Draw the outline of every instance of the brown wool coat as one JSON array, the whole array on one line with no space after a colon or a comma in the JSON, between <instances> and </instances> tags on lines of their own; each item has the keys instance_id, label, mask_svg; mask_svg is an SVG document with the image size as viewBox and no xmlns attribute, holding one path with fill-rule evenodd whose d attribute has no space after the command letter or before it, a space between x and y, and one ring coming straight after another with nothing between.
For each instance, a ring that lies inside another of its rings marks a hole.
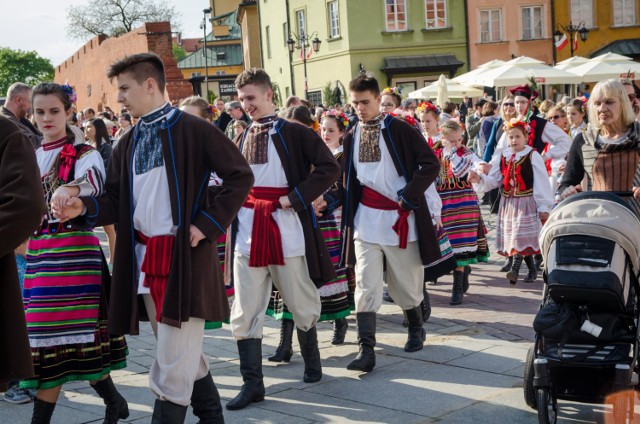
<instances>
[{"instance_id":1,"label":"brown wool coat","mask_svg":"<svg viewBox=\"0 0 640 424\"><path fill-rule=\"evenodd\" d=\"M33 368L27 334L26 324L19 284L14 249L27 239L41 222L44 211L44 196L34 151L30 142L16 125L0 115L0 241L0 315L0 381L28 378L33 376Z\"/></svg>"},{"instance_id":2,"label":"brown wool coat","mask_svg":"<svg viewBox=\"0 0 640 424\"><path fill-rule=\"evenodd\" d=\"M386 129L382 131L383 137L399 176L405 175L407 182L402 194L402 207L415 213L418 241L422 262L426 265L440 259L441 255L431 216L424 194L429 185L433 183L438 175L440 166L437 158L422 136L411 126L405 122L388 115L385 119ZM342 210L343 243L342 260L348 266L355 266L354 240L353 236L355 215L360 202L362 187L358 180L353 160L355 126L344 136L344 154L342 164L343 177Z\"/></svg>"},{"instance_id":3,"label":"brown wool coat","mask_svg":"<svg viewBox=\"0 0 640 424\"><path fill-rule=\"evenodd\" d=\"M217 128L204 120L180 112L175 114L161 134L166 169L168 178L173 219L178 228L162 311L162 322L177 328L192 317L221 322L229 316L229 309L222 274L217 262L216 241L232 222L253 184L253 175L249 166L233 143ZM147 315L138 302L132 218L133 213L130 187L133 152L136 128L123 135L114 151L106 180L106 194L97 199L89 198L82 199L87 208L85 216L75 221L76 225L91 224L97 226L118 223L118 232L109 307L109 329L114 334L139 334L139 320ZM211 172L215 172L223 181L222 188L215 197L206 195ZM189 227L192 223L207 236L194 248L190 247Z\"/></svg>"},{"instance_id":4,"label":"brown wool coat","mask_svg":"<svg viewBox=\"0 0 640 424\"><path fill-rule=\"evenodd\" d=\"M309 274L315 285L319 287L336 278L336 274L315 216L311 203L320 196L336 182L340 173L340 166L317 133L305 126L280 119L275 124L277 130L272 139L284 168L290 191L288 197L301 222L304 234L306 258ZM226 259L224 263L233 264L235 238L237 233L237 219L230 230L230 235L227 239ZM234 140L241 150L247 129ZM229 271L228 277L233 278L232 271L233 265L225 266L225 272ZM288 242L283 239L283 244Z\"/></svg>"}]
</instances>

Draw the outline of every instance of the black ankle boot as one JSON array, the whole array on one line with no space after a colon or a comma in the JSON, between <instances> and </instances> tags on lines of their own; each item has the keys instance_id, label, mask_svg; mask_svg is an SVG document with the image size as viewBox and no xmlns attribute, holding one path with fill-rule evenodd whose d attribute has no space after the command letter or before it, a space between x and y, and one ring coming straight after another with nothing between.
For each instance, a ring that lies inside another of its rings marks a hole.
<instances>
[{"instance_id":1,"label":"black ankle boot","mask_svg":"<svg viewBox=\"0 0 640 424\"><path fill-rule=\"evenodd\" d=\"M368 372L372 371L375 366L375 354L374 349L376 342L375 336L376 328L376 312L362 312L356 314L358 334L358 340L360 349L356 358L347 365L347 369Z\"/></svg>"},{"instance_id":2,"label":"black ankle boot","mask_svg":"<svg viewBox=\"0 0 640 424\"><path fill-rule=\"evenodd\" d=\"M423 286L423 300L420 305L420 306L422 313L423 321L427 323L427 321L431 315L432 310L430 300L429 294L427 290L425 286L427 285Z\"/></svg>"},{"instance_id":3,"label":"black ankle boot","mask_svg":"<svg viewBox=\"0 0 640 424\"><path fill-rule=\"evenodd\" d=\"M224 424L223 412L220 400L220 396L217 388L210 373L204 377L195 381L191 398L191 405L195 416L199 418L198 424Z\"/></svg>"},{"instance_id":4,"label":"black ankle boot","mask_svg":"<svg viewBox=\"0 0 640 424\"><path fill-rule=\"evenodd\" d=\"M293 320L283 318L281 324L280 341L276 351L272 357L268 357L268 361L273 362L289 362L293 354L292 343L292 339L294 327L294 323Z\"/></svg>"},{"instance_id":5,"label":"black ankle boot","mask_svg":"<svg viewBox=\"0 0 640 424\"><path fill-rule=\"evenodd\" d=\"M509 256L506 261L505 263L500 269L501 272L507 272L511 270L513 260L513 256Z\"/></svg>"},{"instance_id":6,"label":"black ankle boot","mask_svg":"<svg viewBox=\"0 0 640 424\"><path fill-rule=\"evenodd\" d=\"M530 283L534 282L537 278L538 271L536 267L535 261L533 255L532 257L531 255L524 258L524 262L525 262L528 268L528 272L526 277L522 280L526 283Z\"/></svg>"},{"instance_id":7,"label":"black ankle boot","mask_svg":"<svg viewBox=\"0 0 640 424\"><path fill-rule=\"evenodd\" d=\"M104 419L103 424L116 424L119 419L126 419L129 415L128 403L119 393L116 388L111 377L109 377L91 386L103 400L106 407L105 419Z\"/></svg>"},{"instance_id":8,"label":"black ankle boot","mask_svg":"<svg viewBox=\"0 0 640 424\"><path fill-rule=\"evenodd\" d=\"M394 303L394 301L390 295L387 287L384 287L383 290L383 300L388 301L386 302Z\"/></svg>"},{"instance_id":9,"label":"black ankle boot","mask_svg":"<svg viewBox=\"0 0 640 424\"><path fill-rule=\"evenodd\" d=\"M56 405L56 403L51 403L35 398L32 419L31 424L49 424Z\"/></svg>"},{"instance_id":10,"label":"black ankle boot","mask_svg":"<svg viewBox=\"0 0 640 424\"><path fill-rule=\"evenodd\" d=\"M463 293L467 292L469 288L469 275L471 274L472 270L469 264L464 267L463 274Z\"/></svg>"},{"instance_id":11,"label":"black ankle boot","mask_svg":"<svg viewBox=\"0 0 640 424\"><path fill-rule=\"evenodd\" d=\"M176 404L169 401L162 401L156 398L151 423L152 424L182 424L184 423L188 407Z\"/></svg>"},{"instance_id":12,"label":"black ankle boot","mask_svg":"<svg viewBox=\"0 0 640 424\"><path fill-rule=\"evenodd\" d=\"M245 339L237 341L238 349L240 360L240 370L244 381L240 393L225 405L228 410L236 410L244 408L252 403L264 401L265 391L262 370L262 352L261 347L262 339Z\"/></svg>"},{"instance_id":13,"label":"black ankle boot","mask_svg":"<svg viewBox=\"0 0 640 424\"><path fill-rule=\"evenodd\" d=\"M333 337L330 343L334 345L339 345L344 343L345 338L348 327L348 323L346 318L339 318L334 321L334 332Z\"/></svg>"},{"instance_id":14,"label":"black ankle boot","mask_svg":"<svg viewBox=\"0 0 640 424\"><path fill-rule=\"evenodd\" d=\"M297 327L297 333L300 346L300 351L305 363L305 367L303 381L309 383L313 383L321 380L322 376L322 369L318 344L316 327L315 326L305 332Z\"/></svg>"},{"instance_id":15,"label":"black ankle boot","mask_svg":"<svg viewBox=\"0 0 640 424\"><path fill-rule=\"evenodd\" d=\"M534 257L535 266L537 271L541 271L542 266L543 262L543 256L540 254L535 254Z\"/></svg>"},{"instance_id":16,"label":"black ankle boot","mask_svg":"<svg viewBox=\"0 0 640 424\"><path fill-rule=\"evenodd\" d=\"M462 303L464 295L463 284L464 275L464 271L453 270L453 282L452 293L450 301L450 305L458 305Z\"/></svg>"},{"instance_id":17,"label":"black ankle boot","mask_svg":"<svg viewBox=\"0 0 640 424\"><path fill-rule=\"evenodd\" d=\"M412 309L406 310L404 312L409 324L408 331L408 339L403 349L407 352L414 352L422 349L426 338L426 331L423 327L423 318L420 306Z\"/></svg>"},{"instance_id":18,"label":"black ankle boot","mask_svg":"<svg viewBox=\"0 0 640 424\"><path fill-rule=\"evenodd\" d=\"M514 255L513 258L511 269L508 271L506 276L509 281L511 285L515 285L517 281L519 272L523 261L523 257L520 255Z\"/></svg>"}]
</instances>

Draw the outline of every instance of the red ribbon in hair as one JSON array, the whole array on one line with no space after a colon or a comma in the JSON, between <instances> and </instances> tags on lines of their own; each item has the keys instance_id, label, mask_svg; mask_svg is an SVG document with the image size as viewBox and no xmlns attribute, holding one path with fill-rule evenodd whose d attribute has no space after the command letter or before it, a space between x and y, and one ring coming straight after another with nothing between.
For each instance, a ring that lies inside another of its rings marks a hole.
<instances>
[{"instance_id":1,"label":"red ribbon in hair","mask_svg":"<svg viewBox=\"0 0 640 424\"><path fill-rule=\"evenodd\" d=\"M537 123L536 119L532 119L529 123L530 130L528 136L528 146L533 147L535 136L535 131Z\"/></svg>"},{"instance_id":2,"label":"red ribbon in hair","mask_svg":"<svg viewBox=\"0 0 640 424\"><path fill-rule=\"evenodd\" d=\"M399 249L406 249L408 241L408 234L409 230L408 219L410 212L401 208L398 203L388 198L372 189L364 186L362 192L361 203L366 206L374 209L383 210L396 210L400 216L392 228L399 237Z\"/></svg>"},{"instance_id":3,"label":"red ribbon in hair","mask_svg":"<svg viewBox=\"0 0 640 424\"><path fill-rule=\"evenodd\" d=\"M76 150L72 144L65 144L60 153L60 164L59 168L58 177L63 181L67 182L67 180L76 160Z\"/></svg>"},{"instance_id":4,"label":"red ribbon in hair","mask_svg":"<svg viewBox=\"0 0 640 424\"><path fill-rule=\"evenodd\" d=\"M551 176L552 170L552 159L548 159L545 161L545 165L549 176ZM548 152L550 147L550 143L547 143L542 153L544 155Z\"/></svg>"}]
</instances>

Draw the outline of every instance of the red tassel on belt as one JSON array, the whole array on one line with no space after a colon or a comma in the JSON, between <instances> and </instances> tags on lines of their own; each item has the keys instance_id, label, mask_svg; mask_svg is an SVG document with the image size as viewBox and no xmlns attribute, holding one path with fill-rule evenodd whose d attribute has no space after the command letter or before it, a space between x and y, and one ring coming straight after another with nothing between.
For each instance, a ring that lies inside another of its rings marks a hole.
<instances>
[{"instance_id":1,"label":"red tassel on belt","mask_svg":"<svg viewBox=\"0 0 640 424\"><path fill-rule=\"evenodd\" d=\"M156 310L156 321L161 323L162 309L164 298L171 262L175 236L168 235L162 236L148 237L139 232L136 232L136 240L146 246L146 253L140 270L145 273L143 285L149 288L151 296L155 304Z\"/></svg>"},{"instance_id":2,"label":"red tassel on belt","mask_svg":"<svg viewBox=\"0 0 640 424\"><path fill-rule=\"evenodd\" d=\"M399 249L406 249L408 241L408 229L409 231L408 218L410 212L401 208L398 203L392 200L370 188L363 186L361 201L361 204L374 209L383 210L396 210L400 216L392 228L399 235Z\"/></svg>"},{"instance_id":3,"label":"red tassel on belt","mask_svg":"<svg viewBox=\"0 0 640 424\"><path fill-rule=\"evenodd\" d=\"M253 187L243 206L249 208L254 209L254 213L249 262L249 267L262 267L270 265L284 265L284 259L281 234L278 225L271 214L282 207L279 202L280 197L285 196L289 193L289 188Z\"/></svg>"}]
</instances>

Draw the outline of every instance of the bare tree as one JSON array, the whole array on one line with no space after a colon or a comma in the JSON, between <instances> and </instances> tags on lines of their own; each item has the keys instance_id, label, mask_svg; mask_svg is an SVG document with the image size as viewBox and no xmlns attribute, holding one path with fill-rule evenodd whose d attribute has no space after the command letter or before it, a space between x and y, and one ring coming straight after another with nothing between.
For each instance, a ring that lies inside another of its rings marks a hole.
<instances>
[{"instance_id":1,"label":"bare tree","mask_svg":"<svg viewBox=\"0 0 640 424\"><path fill-rule=\"evenodd\" d=\"M96 35L103 34L110 36L116 36L121 35L146 22L170 21L175 30L177 28L180 15L174 6L169 6L166 0L90 0L88 4L82 5L70 6L67 10L68 21L67 32L70 38L80 40L85 40Z\"/></svg>"}]
</instances>

